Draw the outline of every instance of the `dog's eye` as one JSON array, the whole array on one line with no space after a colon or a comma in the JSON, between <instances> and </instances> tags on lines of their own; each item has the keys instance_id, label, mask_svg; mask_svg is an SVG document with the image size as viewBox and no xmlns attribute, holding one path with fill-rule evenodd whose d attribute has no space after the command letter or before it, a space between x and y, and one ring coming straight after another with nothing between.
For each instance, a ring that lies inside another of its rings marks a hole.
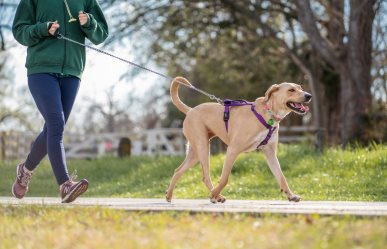
<instances>
[{"instance_id":1,"label":"dog's eye","mask_svg":"<svg viewBox=\"0 0 387 249\"><path fill-rule=\"evenodd\" d=\"M295 89L289 89L290 92L295 92Z\"/></svg>"}]
</instances>

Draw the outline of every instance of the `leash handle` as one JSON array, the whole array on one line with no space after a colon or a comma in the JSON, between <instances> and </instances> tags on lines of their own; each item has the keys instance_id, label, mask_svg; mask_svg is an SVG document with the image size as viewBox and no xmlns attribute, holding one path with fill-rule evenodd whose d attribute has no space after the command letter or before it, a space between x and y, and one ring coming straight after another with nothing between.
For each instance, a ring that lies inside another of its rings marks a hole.
<instances>
[{"instance_id":1,"label":"leash handle","mask_svg":"<svg viewBox=\"0 0 387 249\"><path fill-rule=\"evenodd\" d=\"M60 34L59 29L61 28L57 28L54 33L55 34L51 34L49 31L54 23L55 22L49 22L48 27L47 27L49 35L52 37L56 37Z\"/></svg>"}]
</instances>

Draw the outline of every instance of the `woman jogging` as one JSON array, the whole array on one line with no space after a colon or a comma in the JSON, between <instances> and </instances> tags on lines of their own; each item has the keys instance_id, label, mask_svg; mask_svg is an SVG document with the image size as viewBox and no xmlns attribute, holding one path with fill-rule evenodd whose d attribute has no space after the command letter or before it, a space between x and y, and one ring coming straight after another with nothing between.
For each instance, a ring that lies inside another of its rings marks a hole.
<instances>
[{"instance_id":1,"label":"woman jogging","mask_svg":"<svg viewBox=\"0 0 387 249\"><path fill-rule=\"evenodd\" d=\"M64 127L68 119L76 97L85 65L85 48L56 37L58 31L65 36L82 43L88 38L94 44L102 43L108 37L108 27L103 13L97 0L21 0L18 6L12 28L13 35L18 42L27 47L27 53L26 64L29 89L39 111L43 117L45 122L42 132L38 135L33 144L31 150L24 163L18 164L16 179L12 187L12 192L15 197L21 199L26 194L33 171L47 153L59 188L62 203L68 203L73 201L88 189L88 182L85 178L75 183L75 178L69 176L67 168L63 141Z\"/></svg>"}]
</instances>

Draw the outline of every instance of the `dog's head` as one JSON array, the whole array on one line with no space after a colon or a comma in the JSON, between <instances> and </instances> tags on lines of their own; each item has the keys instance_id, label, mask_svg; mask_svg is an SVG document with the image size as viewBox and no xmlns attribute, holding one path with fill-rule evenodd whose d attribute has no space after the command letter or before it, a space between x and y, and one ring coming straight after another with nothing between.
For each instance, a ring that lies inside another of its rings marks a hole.
<instances>
[{"instance_id":1,"label":"dog's head","mask_svg":"<svg viewBox=\"0 0 387 249\"><path fill-rule=\"evenodd\" d=\"M274 84L266 91L264 100L266 103L269 99L273 101L273 105L280 109L285 110L292 111L298 114L304 114L309 111L309 107L304 105L311 101L312 95L309 93L304 91L300 85L292 83L285 83L278 84Z\"/></svg>"}]
</instances>

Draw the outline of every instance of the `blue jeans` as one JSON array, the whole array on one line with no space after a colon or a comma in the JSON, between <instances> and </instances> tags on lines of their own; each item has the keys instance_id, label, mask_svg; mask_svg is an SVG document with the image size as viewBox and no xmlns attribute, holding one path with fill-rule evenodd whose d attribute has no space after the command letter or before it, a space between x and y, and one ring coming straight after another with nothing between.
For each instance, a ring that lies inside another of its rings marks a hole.
<instances>
[{"instance_id":1,"label":"blue jeans","mask_svg":"<svg viewBox=\"0 0 387 249\"><path fill-rule=\"evenodd\" d=\"M74 103L80 84L80 79L72 76L64 77L57 74L41 73L36 74L32 74L28 76L28 85L36 105L44 119L45 123L42 131L33 142L31 150L25 162L25 167L29 170L34 170L47 153L51 164L54 174L59 185L69 180L69 176L66 163L63 141L64 127L67 121Z\"/></svg>"}]
</instances>

